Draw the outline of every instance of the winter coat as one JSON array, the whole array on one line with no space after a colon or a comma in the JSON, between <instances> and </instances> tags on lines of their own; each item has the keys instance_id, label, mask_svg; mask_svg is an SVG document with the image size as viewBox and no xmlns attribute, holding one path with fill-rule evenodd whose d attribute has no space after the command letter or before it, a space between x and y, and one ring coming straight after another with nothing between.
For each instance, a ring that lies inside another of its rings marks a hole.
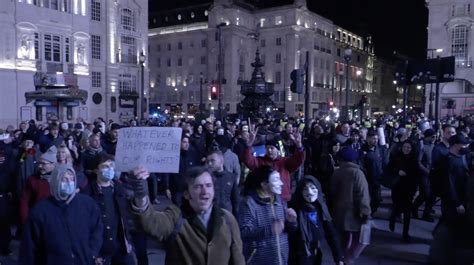
<instances>
[{"instance_id":1,"label":"winter coat","mask_svg":"<svg viewBox=\"0 0 474 265\"><path fill-rule=\"evenodd\" d=\"M65 201L59 201L53 197L38 203L36 207L32 210L27 223L25 226L20 248L19 265L30 265L34 264L49 265L95 265L94 259L98 256L100 248L102 244L102 236L103 226L100 217L100 212L96 204L90 197L77 193L68 205Z\"/></svg>"},{"instance_id":2,"label":"winter coat","mask_svg":"<svg viewBox=\"0 0 474 265\"><path fill-rule=\"evenodd\" d=\"M280 173L280 178L283 183L282 196L283 201L288 202L291 198L291 174L297 170L303 163L305 159L305 150L296 150L293 156L287 157L280 157L274 160L270 159L268 156L260 157L254 157L252 154L252 147L246 147L243 152L241 160L250 170L254 170L254 169L264 165L270 166Z\"/></svg>"},{"instance_id":3,"label":"winter coat","mask_svg":"<svg viewBox=\"0 0 474 265\"><path fill-rule=\"evenodd\" d=\"M84 194L86 194L93 198L96 203L99 207L102 218L102 222L105 227L103 234L103 244L100 253L100 257L105 257L112 256L117 253L124 254L131 252L131 238L130 234L131 224L131 218L128 211L128 200L127 195L120 183L116 182L113 183L114 193L114 201L118 211L117 216L119 219L117 222L120 227L112 227L111 223L115 223L106 215L107 212L105 207L104 198L101 187L100 188L95 181L86 187ZM113 233L118 230L116 241L113 238ZM115 231L111 230L115 228Z\"/></svg>"},{"instance_id":4,"label":"winter coat","mask_svg":"<svg viewBox=\"0 0 474 265\"><path fill-rule=\"evenodd\" d=\"M240 163L238 156L233 152L229 149L228 149L223 153L224 159L224 169L234 175L237 181L241 180L240 179L241 172Z\"/></svg>"},{"instance_id":5,"label":"winter coat","mask_svg":"<svg viewBox=\"0 0 474 265\"><path fill-rule=\"evenodd\" d=\"M453 224L466 218L466 214L457 214L456 207L463 205L465 209L468 201L467 188L469 184L468 180L470 177L469 172L469 168L466 157L465 155L456 155L452 153L449 153L446 158L446 167L443 175L441 184L442 190L442 201L441 205L442 213L442 219Z\"/></svg>"},{"instance_id":6,"label":"winter coat","mask_svg":"<svg viewBox=\"0 0 474 265\"><path fill-rule=\"evenodd\" d=\"M165 189L169 189L172 192L184 192L186 185L185 181L184 174L188 168L195 166L201 165L201 158L194 148L189 147L188 151L180 151L179 169L179 173L171 174L166 174L164 177L164 183Z\"/></svg>"},{"instance_id":7,"label":"winter coat","mask_svg":"<svg viewBox=\"0 0 474 265\"><path fill-rule=\"evenodd\" d=\"M134 212L139 221L147 233L161 241L165 241L167 246L167 252L165 264L170 265L180 264L181 265L220 265L227 264L242 265L246 263L242 254L242 243L239 228L237 222L231 213L214 205L211 214L207 231L197 216L185 202L181 210L174 205L170 206L161 212L153 210L150 205L144 212Z\"/></svg>"},{"instance_id":8,"label":"winter coat","mask_svg":"<svg viewBox=\"0 0 474 265\"><path fill-rule=\"evenodd\" d=\"M275 265L279 264L279 255L281 255L282 264L288 264L289 251L288 234L296 230L296 223L285 222L285 231L279 235L280 247L280 252L278 252L277 243L277 236L272 233L272 225L275 220L286 220L286 206L280 196L276 196L274 201L260 198L254 191L242 199L239 209L239 221L243 244L243 253L249 265Z\"/></svg>"},{"instance_id":9,"label":"winter coat","mask_svg":"<svg viewBox=\"0 0 474 265\"><path fill-rule=\"evenodd\" d=\"M326 203L325 197L320 182L312 176L306 175L299 182L296 188L292 201L288 203L289 208L293 208L297 214L298 218L298 226L297 231L290 236L290 264L297 264L301 260L300 257L306 257L315 255L314 249L315 250L321 251L320 237L324 234L325 237L331 249L333 258L336 263L342 260L342 252L338 236ZM316 220L315 226L318 231L317 235L313 235L313 242L305 242L300 224L302 220L300 217L308 214L308 210L304 205L309 204L303 197L303 190L307 182L315 185L318 190L318 197L316 201L311 204L316 215L317 222Z\"/></svg>"},{"instance_id":10,"label":"winter coat","mask_svg":"<svg viewBox=\"0 0 474 265\"><path fill-rule=\"evenodd\" d=\"M109 135L106 136L108 137L105 137L102 143L102 146L104 150L105 151L110 155L116 156L115 155L116 151L117 141L113 141L111 140Z\"/></svg>"},{"instance_id":11,"label":"winter coat","mask_svg":"<svg viewBox=\"0 0 474 265\"><path fill-rule=\"evenodd\" d=\"M51 195L50 190L49 184L48 180L41 178L39 174L35 174L27 178L26 184L21 194L20 199L20 219L22 224L25 224L27 220L30 211L38 202L47 198Z\"/></svg>"},{"instance_id":12,"label":"winter coat","mask_svg":"<svg viewBox=\"0 0 474 265\"><path fill-rule=\"evenodd\" d=\"M237 216L239 204L239 187L236 179L234 175L226 171L221 172L216 172L212 175L214 175L214 179L215 201L217 202L218 206L234 214L235 218Z\"/></svg>"},{"instance_id":13,"label":"winter coat","mask_svg":"<svg viewBox=\"0 0 474 265\"><path fill-rule=\"evenodd\" d=\"M373 150L369 148L367 143L363 145L362 150L363 154L361 160L361 166L365 169L367 181L370 189L378 188L380 186L380 182L383 176L385 167L388 163L387 149L383 146L377 145Z\"/></svg>"},{"instance_id":14,"label":"winter coat","mask_svg":"<svg viewBox=\"0 0 474 265\"><path fill-rule=\"evenodd\" d=\"M394 154L391 158L389 163L387 167L387 174L391 175L394 182L392 189L392 200L394 204L396 204L399 209L409 211L412 205L413 198L416 192L418 180L420 173L417 161L416 160L417 155L415 154L415 150L410 151L414 154L407 156L403 155L401 150ZM399 170L403 170L406 174L406 176L399 176Z\"/></svg>"},{"instance_id":15,"label":"winter coat","mask_svg":"<svg viewBox=\"0 0 474 265\"><path fill-rule=\"evenodd\" d=\"M357 164L350 162L341 162L341 167L335 170L330 182L332 207L331 211L333 219L337 229L340 231L344 231L359 232L362 224L362 216L370 216L371 212L370 205L370 199L368 185L363 172Z\"/></svg>"}]
</instances>

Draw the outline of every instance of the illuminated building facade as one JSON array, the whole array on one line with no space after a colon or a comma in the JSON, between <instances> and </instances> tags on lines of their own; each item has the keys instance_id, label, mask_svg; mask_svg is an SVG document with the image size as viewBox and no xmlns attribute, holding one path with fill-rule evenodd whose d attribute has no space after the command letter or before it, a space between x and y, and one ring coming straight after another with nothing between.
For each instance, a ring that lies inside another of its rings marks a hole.
<instances>
[{"instance_id":1,"label":"illuminated building facade","mask_svg":"<svg viewBox=\"0 0 474 265\"><path fill-rule=\"evenodd\" d=\"M235 0L215 0L211 3L171 10L150 14L149 21L150 79L150 112L157 108L187 115L197 112L201 96L201 87L205 109L217 109L218 101L211 98L211 88L217 83L219 70L223 73L222 98L223 105L228 113L237 113L237 106L243 98L240 92L242 82L250 80L253 69L251 65L255 58L255 50L259 49L266 81L274 84L273 99L276 109L291 116L303 114L304 108L304 94L293 94L290 89L290 74L292 70L305 67L306 52L309 51L310 110L314 116L328 110L328 104L340 89L339 78L345 78L345 71L339 74L338 66L346 66L339 52L350 47L353 51L350 66L350 106L356 104L362 94L372 92L373 52L365 38L336 26L333 22L307 9L306 0L297 0L294 4L262 9L256 8L243 1ZM219 26L222 33L221 43L223 56L223 64L219 69L218 58L220 49L218 36Z\"/></svg>"},{"instance_id":2,"label":"illuminated building facade","mask_svg":"<svg viewBox=\"0 0 474 265\"><path fill-rule=\"evenodd\" d=\"M79 118L90 121L97 117L116 120L127 120L136 116L140 86L140 71L139 56L142 51L147 55L147 24L148 4L146 0L135 1L127 0L13 0L3 1L0 7L0 30L2 37L0 48L0 77L2 81L0 103L2 110L0 114L0 127L10 124L17 124L22 120L33 119L42 122L54 117L67 122L74 122ZM145 61L145 73L148 67Z\"/></svg>"}]
</instances>

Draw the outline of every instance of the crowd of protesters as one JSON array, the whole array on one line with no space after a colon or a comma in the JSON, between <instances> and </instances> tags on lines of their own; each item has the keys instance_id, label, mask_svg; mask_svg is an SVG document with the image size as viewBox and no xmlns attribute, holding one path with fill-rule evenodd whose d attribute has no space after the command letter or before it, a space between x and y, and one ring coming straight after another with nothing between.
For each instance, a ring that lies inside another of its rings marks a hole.
<instances>
[{"instance_id":1,"label":"crowd of protesters","mask_svg":"<svg viewBox=\"0 0 474 265\"><path fill-rule=\"evenodd\" d=\"M71 124L51 120L44 124L33 121L20 123L17 129L11 125L0 133L0 256L12 254L10 243L15 236L21 241L19 264L108 264L148 265L147 242L151 238L161 241L166 251L166 264L322 264L322 256L331 254L334 264L354 264L367 245L361 238L361 227L370 223L382 202L382 188L391 189L392 209L389 219L389 228L393 233L397 219L402 217L402 242L411 243L410 222L413 217L428 222L437 221L429 256L429 264L472 264L474 248L474 183L472 158L474 133L469 132L474 123L470 117L453 117L443 120L439 129L422 114L404 120L389 116L379 117L361 124L353 121L339 123L316 119L305 125L301 119L195 120L175 119L159 126L182 127L179 172L171 174L154 173L139 164L133 172L116 172L115 159L119 129L140 125L135 119L123 125L98 118L91 124L83 121ZM155 210L160 191L173 202L162 212ZM433 214L437 199L441 198L441 215L439 219ZM323 253L322 239L328 242L332 253ZM139 126L157 126L152 121Z\"/></svg>"}]
</instances>

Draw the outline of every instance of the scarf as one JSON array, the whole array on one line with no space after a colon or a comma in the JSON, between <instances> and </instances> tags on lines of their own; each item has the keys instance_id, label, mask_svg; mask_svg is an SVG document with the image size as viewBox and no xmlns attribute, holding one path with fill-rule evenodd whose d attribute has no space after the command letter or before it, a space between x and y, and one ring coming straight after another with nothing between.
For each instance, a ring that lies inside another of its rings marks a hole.
<instances>
[{"instance_id":1,"label":"scarf","mask_svg":"<svg viewBox=\"0 0 474 265\"><path fill-rule=\"evenodd\" d=\"M103 149L101 145L99 148L94 148L90 146L88 146L86 150L90 153L93 154L97 154L103 151Z\"/></svg>"},{"instance_id":2,"label":"scarf","mask_svg":"<svg viewBox=\"0 0 474 265\"><path fill-rule=\"evenodd\" d=\"M306 254L308 256L314 255L314 250L320 248L320 236L321 238L319 220L322 219L318 216L320 212L315 205L306 202L302 208L302 209L298 211L298 222L300 233L301 239L304 245Z\"/></svg>"}]
</instances>

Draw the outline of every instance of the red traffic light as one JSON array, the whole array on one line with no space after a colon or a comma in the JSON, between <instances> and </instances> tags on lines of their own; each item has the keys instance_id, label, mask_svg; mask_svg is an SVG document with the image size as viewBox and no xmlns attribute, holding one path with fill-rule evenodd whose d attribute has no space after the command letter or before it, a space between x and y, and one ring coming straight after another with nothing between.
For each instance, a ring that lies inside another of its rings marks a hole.
<instances>
[{"instance_id":1,"label":"red traffic light","mask_svg":"<svg viewBox=\"0 0 474 265\"><path fill-rule=\"evenodd\" d=\"M213 86L215 85L211 86L211 99L213 100L218 99L218 91L217 86Z\"/></svg>"},{"instance_id":2,"label":"red traffic light","mask_svg":"<svg viewBox=\"0 0 474 265\"><path fill-rule=\"evenodd\" d=\"M329 104L330 107L333 107L334 106L334 102L332 101L330 101Z\"/></svg>"}]
</instances>

